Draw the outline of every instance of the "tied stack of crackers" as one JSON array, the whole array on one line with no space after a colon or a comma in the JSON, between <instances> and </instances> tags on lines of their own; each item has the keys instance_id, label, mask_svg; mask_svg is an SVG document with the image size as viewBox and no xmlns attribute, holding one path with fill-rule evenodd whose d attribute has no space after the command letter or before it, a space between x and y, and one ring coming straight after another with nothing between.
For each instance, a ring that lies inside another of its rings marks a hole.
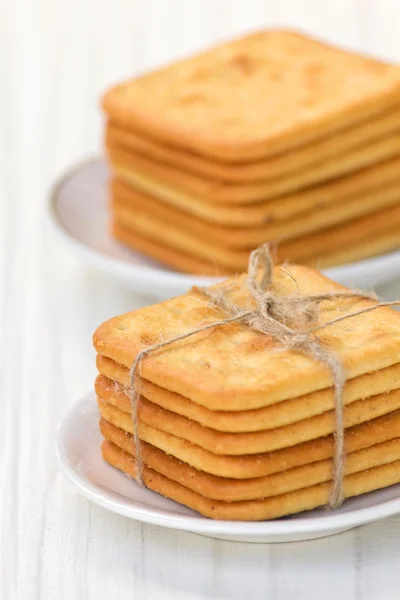
<instances>
[{"instance_id":1,"label":"tied stack of crackers","mask_svg":"<svg viewBox=\"0 0 400 600\"><path fill-rule=\"evenodd\" d=\"M101 418L100 429L103 436L102 453L106 462L134 478L138 477L138 440L142 482L147 488L189 507L207 517L232 520L261 520L272 519L326 505L332 492L338 437L337 415L331 370L313 356L277 343L273 337L237 321L209 328L150 352L152 346L226 318L226 313L211 303L203 291L195 287L188 294L111 319L97 329L94 338L99 373L95 386ZM345 451L341 482L344 499L400 482L400 314L390 308L381 307L337 322L318 330L318 343L341 362L346 378L341 400ZM332 298L331 293L346 290L306 265L273 269L272 293L280 299L295 294L328 294L329 298L321 302L316 324L324 324L335 319L376 305L376 301L349 295ZM214 294L224 294L227 301L245 310L255 305L244 274L208 289ZM142 350L148 350L132 379L133 366ZM140 396L134 405L133 387Z\"/></svg>"},{"instance_id":2,"label":"tied stack of crackers","mask_svg":"<svg viewBox=\"0 0 400 600\"><path fill-rule=\"evenodd\" d=\"M400 245L400 68L338 49L290 31L264 31L231 42L111 88L102 99L107 119L105 146L112 175L111 186L112 233L118 241L177 270L199 274L242 273L246 268L250 251L262 243L275 242L278 247L277 261L289 260L320 267L343 264L393 250Z\"/></svg>"}]
</instances>

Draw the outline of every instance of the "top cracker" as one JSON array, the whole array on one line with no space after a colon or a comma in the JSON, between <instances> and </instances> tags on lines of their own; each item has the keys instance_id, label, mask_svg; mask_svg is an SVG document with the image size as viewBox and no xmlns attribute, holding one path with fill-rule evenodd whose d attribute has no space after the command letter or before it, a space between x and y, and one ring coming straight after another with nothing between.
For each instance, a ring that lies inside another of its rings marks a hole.
<instances>
[{"instance_id":1,"label":"top cracker","mask_svg":"<svg viewBox=\"0 0 400 600\"><path fill-rule=\"evenodd\" d=\"M257 33L217 46L206 52L175 63L112 88L103 97L103 108L111 120L126 128L131 127L156 138L221 161L249 161L279 153L374 117L400 102L400 68L335 48L295 32L271 30Z\"/></svg>"},{"instance_id":2,"label":"top cracker","mask_svg":"<svg viewBox=\"0 0 400 600\"><path fill-rule=\"evenodd\" d=\"M202 332L168 346L145 357L140 365L140 372L143 377L159 386L182 395L212 410L244 410L256 408L303 395L332 386L332 376L328 368L314 359L299 352L284 350L267 335L256 332L243 324L230 323ZM111 319L99 327L94 335L94 345L98 353L129 368L140 350L189 331L204 324L225 318L224 312L210 306L203 294L193 289L188 294ZM392 309L382 307L375 310L334 324L319 331L318 337L324 346L340 358L349 379L400 363L400 314ZM293 265L284 268L274 267L273 292L285 295L298 291L308 295L346 289L311 268ZM323 323L348 313L373 305L373 301L356 298L336 299L322 302L319 322ZM238 305L248 307L251 302L244 275L229 279L229 298ZM226 286L226 282L217 286Z\"/></svg>"}]
</instances>

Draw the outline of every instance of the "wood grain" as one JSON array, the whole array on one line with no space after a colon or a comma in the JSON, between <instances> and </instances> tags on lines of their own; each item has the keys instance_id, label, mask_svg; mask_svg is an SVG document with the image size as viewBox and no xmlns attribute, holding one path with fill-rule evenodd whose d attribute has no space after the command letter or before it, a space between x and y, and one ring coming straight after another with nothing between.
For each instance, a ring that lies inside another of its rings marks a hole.
<instances>
[{"instance_id":1,"label":"wood grain","mask_svg":"<svg viewBox=\"0 0 400 600\"><path fill-rule=\"evenodd\" d=\"M341 0L321 6L319 0L268 0L194 0L98 1L3 0L0 5L0 23L2 91L0 98L0 395L2 411L0 426L0 600L105 600L111 598L135 600L251 599L391 600L397 597L400 584L399 554L400 518L392 518L334 537L309 543L265 546L227 543L132 522L90 504L65 482L55 463L54 442L56 424L65 410L92 386L95 373L91 336L100 321L144 303L103 275L86 269L61 248L46 226L45 209L48 190L55 176L77 159L99 150L103 120L97 109L98 97L107 84L217 40L266 23L296 25L341 43L400 60L397 27L400 10L397 0ZM383 290L388 298L400 293L400 283Z\"/></svg>"}]
</instances>

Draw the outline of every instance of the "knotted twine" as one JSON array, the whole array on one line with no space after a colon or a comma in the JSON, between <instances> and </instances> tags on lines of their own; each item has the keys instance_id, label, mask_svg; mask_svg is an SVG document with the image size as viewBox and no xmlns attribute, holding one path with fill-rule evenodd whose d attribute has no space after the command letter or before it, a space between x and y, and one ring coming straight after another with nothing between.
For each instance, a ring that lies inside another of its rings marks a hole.
<instances>
[{"instance_id":1,"label":"knotted twine","mask_svg":"<svg viewBox=\"0 0 400 600\"><path fill-rule=\"evenodd\" d=\"M139 352L130 369L130 386L129 393L131 402L136 469L136 480L140 486L144 486L143 477L143 465L139 432L138 409L142 360L150 354L199 333L235 322L241 322L253 330L271 337L281 350L294 350L310 356L328 367L332 374L335 412L335 447L333 461L332 486L328 504L331 509L340 506L344 500L343 485L345 457L343 403L343 391L346 378L342 363L335 353L325 348L315 333L320 330L340 322L385 306L400 305L400 301L378 303L373 306L340 316L318 325L319 306L322 302L340 298L356 298L377 300L376 294L354 290L307 295L298 292L285 296L278 295L272 290L273 276L273 264L269 244L264 244L250 254L246 284L255 303L255 308L245 309L236 305L229 300L226 294L230 289L229 285L220 289L204 288L195 288L208 299L209 306L220 309L227 317L192 329L184 333L148 346Z\"/></svg>"}]
</instances>

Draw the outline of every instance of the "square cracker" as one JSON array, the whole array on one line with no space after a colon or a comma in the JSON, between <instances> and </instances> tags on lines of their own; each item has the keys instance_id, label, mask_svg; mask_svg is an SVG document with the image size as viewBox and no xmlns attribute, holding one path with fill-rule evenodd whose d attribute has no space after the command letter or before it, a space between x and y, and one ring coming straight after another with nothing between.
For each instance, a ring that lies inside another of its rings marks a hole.
<instances>
[{"instance_id":1,"label":"square cracker","mask_svg":"<svg viewBox=\"0 0 400 600\"><path fill-rule=\"evenodd\" d=\"M280 242L277 247L276 254L279 262L290 261L297 261L310 264L317 264L320 256L329 257L336 254L356 249L360 252L365 250L366 256L370 255L376 241L385 239L387 233L391 234L393 230L398 231L400 227L400 194L395 188L391 198L393 205L336 225L321 228L311 233L293 237L280 241L278 237L264 237L264 242ZM170 222L166 224L160 213L147 214L143 211L137 211L132 219L132 212L123 207L114 210L113 218L116 223L127 231L144 237L155 242L160 249L167 246L183 255L219 266L227 272L236 273L246 270L251 250L260 243L255 241L253 246L235 248L224 242L222 235L219 240L208 238L200 228L191 230L189 225L184 228L180 222ZM398 234L391 243L397 248L400 244L400 237ZM163 262L163 256L161 251L161 262ZM362 252L359 257L364 258Z\"/></svg>"},{"instance_id":2,"label":"square cracker","mask_svg":"<svg viewBox=\"0 0 400 600\"><path fill-rule=\"evenodd\" d=\"M132 198L141 194L144 203L143 196L155 198L166 205L177 209L181 212L193 215L211 223L236 228L261 226L278 221L284 221L307 211L315 210L349 200L353 200L372 192L378 193L383 188L393 184L398 184L400 177L400 157L396 158L352 174L305 190L280 197L274 200L269 200L246 205L229 205L206 203L194 194L188 194L179 193L169 194L163 186L156 185L152 182L151 189L143 190L142 186L136 187L127 171L116 169L116 179L112 180L111 188L112 194L122 197L128 201Z\"/></svg>"},{"instance_id":3,"label":"square cracker","mask_svg":"<svg viewBox=\"0 0 400 600\"><path fill-rule=\"evenodd\" d=\"M154 240L139 234L127 228L122 226L114 220L111 225L112 234L115 239L122 244L142 254L150 257L160 263L166 265L174 270L192 274L207 275L217 277L225 276L229 274L229 270L218 265L213 261L202 260L194 256L190 256L174 248L161 244Z\"/></svg>"},{"instance_id":4,"label":"square cracker","mask_svg":"<svg viewBox=\"0 0 400 600\"><path fill-rule=\"evenodd\" d=\"M114 238L129 247L155 259L155 260L176 270L192 274L207 275L218 277L229 274L229 269L225 268L213 261L209 261L184 254L180 251L156 242L118 224L114 222L112 228ZM376 233L372 239L367 237L363 240L347 244L346 248L319 254L302 261L306 264L320 268L325 268L350 263L392 251L399 247L399 229L396 224L395 227Z\"/></svg>"},{"instance_id":5,"label":"square cracker","mask_svg":"<svg viewBox=\"0 0 400 600\"><path fill-rule=\"evenodd\" d=\"M149 467L169 478L209 498L226 501L238 501L269 497L307 487L326 481L330 481L332 477L332 459L327 459L311 463L260 478L252 478L243 480L224 478L219 477L200 471L147 443L142 443L142 460ZM345 475L382 465L400 459L400 438L393 439L372 445L361 450L347 454L345 465ZM99 427L103 437L134 457L136 456L135 447L133 437L101 418Z\"/></svg>"},{"instance_id":6,"label":"square cracker","mask_svg":"<svg viewBox=\"0 0 400 600\"><path fill-rule=\"evenodd\" d=\"M211 500L145 466L143 473L143 477L146 487L193 509L210 518L226 520L261 520L272 519L322 506L328 502L331 489L331 482L314 485L298 490L263 499L233 502L226 502L215 500ZM392 485L400 482L400 461L393 462L345 476L344 481L344 496L347 498ZM110 441L104 441L102 447L102 456L110 464L134 478L136 474L135 459Z\"/></svg>"},{"instance_id":7,"label":"square cracker","mask_svg":"<svg viewBox=\"0 0 400 600\"><path fill-rule=\"evenodd\" d=\"M299 422L335 409L334 398L330 388L265 407L244 411L222 411L210 410L193 402L189 399L159 387L146 380L137 381L137 389L142 397L162 408L187 418L213 430L232 433L264 431ZM96 379L95 388L97 396L108 399L112 396L117 400L112 403L125 413L131 413L130 384L129 370L110 359L97 355L96 366L100 373ZM400 363L387 368L360 376L348 381L343 394L343 405L345 406L368 397L387 393L400 388Z\"/></svg>"},{"instance_id":8,"label":"square cracker","mask_svg":"<svg viewBox=\"0 0 400 600\"><path fill-rule=\"evenodd\" d=\"M400 245L399 228L397 224L396 225L372 238L366 237L354 244L327 253L307 260L306 263L320 268L324 268L353 263L371 257L375 257L398 249Z\"/></svg>"},{"instance_id":9,"label":"square cracker","mask_svg":"<svg viewBox=\"0 0 400 600\"><path fill-rule=\"evenodd\" d=\"M142 397L138 409L140 437L144 436L149 427L195 445L215 455L224 456L244 456L276 451L288 447L294 447L307 441L314 440L334 433L336 428L335 413L331 411L288 425L264 431L229 433L217 431L200 425L196 422L159 407ZM344 428L354 427L375 417L400 410L400 391L396 390L386 394L382 394L355 402L345 407L343 412ZM104 399L105 393L98 397L98 405L101 416L115 425L133 435L133 426L132 415L120 410L119 398L111 395Z\"/></svg>"},{"instance_id":10,"label":"square cracker","mask_svg":"<svg viewBox=\"0 0 400 600\"><path fill-rule=\"evenodd\" d=\"M140 442L151 446L201 471L220 477L231 478L237 480L246 480L257 477L262 477L334 457L335 443L333 435L327 436L271 452L238 456L213 454L197 445L140 422ZM346 454L400 437L400 419L398 411L372 420L345 430ZM103 414L101 418L115 426L126 436L130 435L122 426L125 418L103 410L106 405L100 404Z\"/></svg>"},{"instance_id":11,"label":"square cracker","mask_svg":"<svg viewBox=\"0 0 400 600\"><path fill-rule=\"evenodd\" d=\"M330 387L333 383L330 370L316 360L297 351L284 350L267 335L259 333L240 323L232 323L204 331L170 345L145 357L141 364L140 374L153 383L184 396L208 408L216 410L242 410L256 408ZM139 352L153 344L187 332L204 324L220 320L227 316L221 310L211 307L203 294L194 288L186 295L116 317L102 324L94 334L94 345L97 352L129 368ZM340 322L319 331L318 336L322 344L341 359L348 379L389 366L400 362L400 314L389 308L378 309ZM309 295L346 289L312 269L297 264L286 268L274 267L272 290L275 294L286 295L296 292ZM322 302L318 323L322 324L332 319L376 304L370 300L344 298ZM242 274L212 288L216 292L224 291L229 301L248 309L252 304L245 278Z\"/></svg>"},{"instance_id":12,"label":"square cracker","mask_svg":"<svg viewBox=\"0 0 400 600\"><path fill-rule=\"evenodd\" d=\"M267 181L249 182L239 184L211 181L144 157L117 146L107 146L107 152L112 171L121 176L129 183L151 194L161 189L162 197L171 202L177 196L185 197L189 199L194 196L206 203L233 205L246 204L275 199L287 194L294 193L325 182L331 181L340 176L345 176L376 165L400 155L400 133L398 129L392 135L362 146L350 154L341 155L331 160L314 164L310 168L294 172L290 176L276 177Z\"/></svg>"},{"instance_id":13,"label":"square cracker","mask_svg":"<svg viewBox=\"0 0 400 600\"><path fill-rule=\"evenodd\" d=\"M327 134L377 113L398 101L399 95L400 72L397 67L334 48L304 35L290 31L269 30L256 33L217 46L199 55L191 57L119 85L108 91L103 98L103 108L111 119L125 126L130 126L161 139L218 159L239 160L268 156Z\"/></svg>"},{"instance_id":14,"label":"square cracker","mask_svg":"<svg viewBox=\"0 0 400 600\"><path fill-rule=\"evenodd\" d=\"M283 240L295 238L326 229L381 210L400 203L400 173L399 179L386 185L383 181L379 189L374 189L362 194L335 202L331 197L326 198L326 204L300 213L291 218L268 222L259 227L251 227L233 228L224 226L201 219L136 190L129 194L125 192L127 186L113 183L112 187L114 192L111 199L111 210L114 218L128 229L134 227L141 219L153 221L156 214L156 222L162 222L163 231L172 225L192 235L228 248L244 248L251 249L268 240ZM400 172L400 158L398 162ZM122 194L118 193L122 187Z\"/></svg>"},{"instance_id":15,"label":"square cracker","mask_svg":"<svg viewBox=\"0 0 400 600\"><path fill-rule=\"evenodd\" d=\"M106 146L117 146L132 150L146 157L170 166L179 168L205 178L229 182L238 182L264 180L270 177L287 176L302 169L308 168L316 163L329 160L343 153L347 154L376 139L387 137L400 128L400 110L396 108L379 115L373 119L342 131L335 135L323 138L298 149L260 161L249 163L225 163L217 162L163 143L142 135L132 129L125 129L111 122L107 123L106 137Z\"/></svg>"}]
</instances>

